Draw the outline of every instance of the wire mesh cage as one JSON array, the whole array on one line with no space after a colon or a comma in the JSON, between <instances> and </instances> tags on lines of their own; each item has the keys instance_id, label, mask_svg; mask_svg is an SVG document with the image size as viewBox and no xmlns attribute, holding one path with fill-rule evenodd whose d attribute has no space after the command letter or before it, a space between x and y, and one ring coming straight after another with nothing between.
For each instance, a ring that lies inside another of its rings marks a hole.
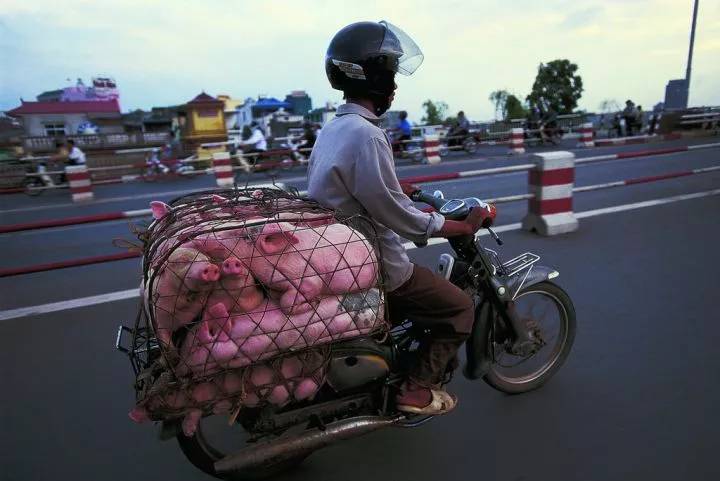
<instances>
[{"instance_id":1,"label":"wire mesh cage","mask_svg":"<svg viewBox=\"0 0 720 481\"><path fill-rule=\"evenodd\" d=\"M243 406L256 406L269 403L279 406L312 398L324 382L330 342L383 333L387 330L381 265L374 225L362 216L342 217L312 201L278 189L236 189L195 194L179 198L169 205L157 202L151 204L155 220L140 237L144 244L142 294L143 301L134 327L130 356L136 375L137 405L130 415L136 422L182 417L186 433L191 433L202 415L234 411Z\"/></svg>"}]
</instances>

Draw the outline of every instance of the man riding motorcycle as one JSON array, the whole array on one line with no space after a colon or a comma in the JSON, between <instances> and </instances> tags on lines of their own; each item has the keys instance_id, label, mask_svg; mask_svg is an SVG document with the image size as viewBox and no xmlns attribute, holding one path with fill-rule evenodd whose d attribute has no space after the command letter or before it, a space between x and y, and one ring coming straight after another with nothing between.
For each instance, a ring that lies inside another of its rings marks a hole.
<instances>
[{"instance_id":1,"label":"man riding motorcycle","mask_svg":"<svg viewBox=\"0 0 720 481\"><path fill-rule=\"evenodd\" d=\"M332 40L326 54L326 74L332 87L343 92L346 103L338 107L335 118L326 124L318 138L309 161L308 194L325 206L336 210L343 215L363 214L374 220L383 258L386 291L391 322L402 322L406 317L428 329L430 335L421 343L419 361L402 387L397 399L398 409L406 412L429 415L446 413L455 407L457 399L440 388L449 366L455 359L457 350L468 337L474 321L474 303L465 292L424 267L411 263L399 236L421 244L431 237L450 237L473 234L483 226L490 226L495 216L495 207L473 209L465 221L448 220L436 213L425 213L417 209L408 196L419 189L413 185L400 185L395 172L389 137L378 126L379 116L388 110L394 98L396 72L410 76L420 65L424 57L417 45L406 33L388 22L355 22L340 30Z\"/></svg>"}]
</instances>

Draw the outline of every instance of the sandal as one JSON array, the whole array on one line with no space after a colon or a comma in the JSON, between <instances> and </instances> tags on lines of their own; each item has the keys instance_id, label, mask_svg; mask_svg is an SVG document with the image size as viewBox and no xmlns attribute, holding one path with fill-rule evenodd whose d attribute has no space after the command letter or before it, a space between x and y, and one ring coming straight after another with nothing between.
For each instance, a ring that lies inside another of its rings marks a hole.
<instances>
[{"instance_id":1,"label":"sandal","mask_svg":"<svg viewBox=\"0 0 720 481\"><path fill-rule=\"evenodd\" d=\"M396 406L399 411L415 414L426 415L440 415L445 414L453 410L456 406L458 401L456 396L450 394L441 390L430 389L432 400L428 405L422 407L404 404L399 404Z\"/></svg>"}]
</instances>

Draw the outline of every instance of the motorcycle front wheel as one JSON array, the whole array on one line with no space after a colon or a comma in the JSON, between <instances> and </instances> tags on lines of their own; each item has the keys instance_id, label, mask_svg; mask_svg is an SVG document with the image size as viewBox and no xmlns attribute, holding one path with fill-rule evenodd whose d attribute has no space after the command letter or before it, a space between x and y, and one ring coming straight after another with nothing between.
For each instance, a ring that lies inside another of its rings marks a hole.
<instances>
[{"instance_id":1,"label":"motorcycle front wheel","mask_svg":"<svg viewBox=\"0 0 720 481\"><path fill-rule=\"evenodd\" d=\"M226 421L220 416L211 416L202 419L194 436L187 438L180 429L176 438L183 453L194 466L209 475L221 479L229 481L255 481L270 478L297 466L305 460L311 453L301 455L295 458L282 462L231 474L220 474L215 471L214 463L225 457L231 451L238 450L246 441L242 438L247 435L241 424L228 427Z\"/></svg>"},{"instance_id":2,"label":"motorcycle front wheel","mask_svg":"<svg viewBox=\"0 0 720 481\"><path fill-rule=\"evenodd\" d=\"M45 187L44 182L37 177L28 177L24 180L24 184L23 186L25 194L29 196L34 197L42 194L44 191L43 187Z\"/></svg>"},{"instance_id":3,"label":"motorcycle front wheel","mask_svg":"<svg viewBox=\"0 0 720 481\"><path fill-rule=\"evenodd\" d=\"M520 317L527 323L528 327L541 342L541 347L533 354L527 357L521 357L511 354L509 347L510 343L490 339L490 345L493 355L493 361L490 369L483 379L492 387L507 394L519 394L539 388L549 380L560 368L568 357L574 341L576 330L576 313L571 299L563 289L548 280L522 289L515 298L515 307Z\"/></svg>"}]
</instances>

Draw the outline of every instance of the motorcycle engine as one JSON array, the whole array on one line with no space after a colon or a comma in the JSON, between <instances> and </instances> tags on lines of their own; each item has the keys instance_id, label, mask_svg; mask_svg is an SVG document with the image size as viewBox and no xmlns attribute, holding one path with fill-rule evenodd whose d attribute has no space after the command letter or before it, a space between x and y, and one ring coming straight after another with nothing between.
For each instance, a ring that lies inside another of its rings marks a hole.
<instances>
[{"instance_id":1,"label":"motorcycle engine","mask_svg":"<svg viewBox=\"0 0 720 481\"><path fill-rule=\"evenodd\" d=\"M388 350L371 339L359 339L334 346L328 368L327 383L337 392L343 392L385 379L390 371L390 358Z\"/></svg>"}]
</instances>

